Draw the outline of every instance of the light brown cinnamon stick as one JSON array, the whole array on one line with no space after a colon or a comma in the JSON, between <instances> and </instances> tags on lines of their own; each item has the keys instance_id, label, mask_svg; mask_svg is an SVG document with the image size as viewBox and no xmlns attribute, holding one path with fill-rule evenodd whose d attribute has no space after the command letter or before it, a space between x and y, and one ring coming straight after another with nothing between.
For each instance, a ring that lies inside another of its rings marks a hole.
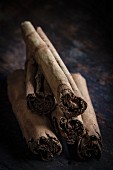
<instances>
[{"instance_id":1,"label":"light brown cinnamon stick","mask_svg":"<svg viewBox=\"0 0 113 170\"><path fill-rule=\"evenodd\" d=\"M80 91L87 102L88 106L86 110L82 115L82 117L85 129L86 129L86 135L84 135L84 137L79 140L78 145L78 154L81 159L85 159L91 157L100 158L101 154L102 144L100 130L97 121L95 112L90 98L87 86L86 81L80 74L72 74L73 78L77 85Z\"/></svg>"},{"instance_id":2,"label":"light brown cinnamon stick","mask_svg":"<svg viewBox=\"0 0 113 170\"><path fill-rule=\"evenodd\" d=\"M59 65L52 53L44 41L43 41L34 28L31 23L26 21L27 22L22 23L21 26L24 38L26 42L32 50L34 53L35 59L38 64L39 64L46 79L49 84L52 91L56 99L59 106L63 112L65 112L66 117L70 117L75 116L82 114L85 110L87 106L86 102L82 99L81 95L78 89L76 87L76 90L74 92L63 70Z\"/></svg>"},{"instance_id":3,"label":"light brown cinnamon stick","mask_svg":"<svg viewBox=\"0 0 113 170\"><path fill-rule=\"evenodd\" d=\"M39 115L40 114L47 114L51 112L54 109L55 105L55 100L52 91L48 87L48 85L45 86L44 83L45 85L44 77L39 67L36 63L30 50L27 46L26 48L26 61L25 65L26 75L26 95L28 108L32 111L37 111ZM51 92L51 94L50 95L50 90Z\"/></svg>"},{"instance_id":4,"label":"light brown cinnamon stick","mask_svg":"<svg viewBox=\"0 0 113 170\"><path fill-rule=\"evenodd\" d=\"M55 58L57 62L63 71L67 78L74 92L77 93L75 92L79 93L78 87L76 85L71 75L66 66L59 55L57 51L47 36L44 32L41 27L37 27L37 31L40 36L44 42L45 42Z\"/></svg>"},{"instance_id":5,"label":"light brown cinnamon stick","mask_svg":"<svg viewBox=\"0 0 113 170\"><path fill-rule=\"evenodd\" d=\"M58 155L61 153L62 147L58 139L54 133L53 132L49 119L44 115L39 115L31 113L31 112L27 107L26 97L25 92L25 80L24 71L22 70L18 70L14 72L9 76L7 81L8 85L8 94L10 102L11 102L13 111L16 117L21 129L22 133L26 140L26 142L31 151L35 154L41 155L40 156L42 160L50 160L54 155Z\"/></svg>"}]
</instances>

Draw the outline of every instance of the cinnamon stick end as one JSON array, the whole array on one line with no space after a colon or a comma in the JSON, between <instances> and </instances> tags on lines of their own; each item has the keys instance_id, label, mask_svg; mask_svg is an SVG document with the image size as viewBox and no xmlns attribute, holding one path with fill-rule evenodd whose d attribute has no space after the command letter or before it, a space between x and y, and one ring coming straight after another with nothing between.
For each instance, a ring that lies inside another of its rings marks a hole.
<instances>
[{"instance_id":1,"label":"cinnamon stick end","mask_svg":"<svg viewBox=\"0 0 113 170\"><path fill-rule=\"evenodd\" d=\"M62 149L62 147L60 143L56 138L52 137L51 138L48 134L48 138L41 136L38 140L34 140L33 138L31 139L27 142L30 149L33 153L39 155L42 160L47 161L51 160L55 155L59 155L61 153Z\"/></svg>"},{"instance_id":2,"label":"cinnamon stick end","mask_svg":"<svg viewBox=\"0 0 113 170\"><path fill-rule=\"evenodd\" d=\"M99 140L96 136L92 135L92 136L85 135L84 137L79 140L78 145L77 154L78 152L78 157L83 160L89 159L90 158L94 158L98 160L99 158L100 160L102 149L102 145L100 139Z\"/></svg>"},{"instance_id":3,"label":"cinnamon stick end","mask_svg":"<svg viewBox=\"0 0 113 170\"><path fill-rule=\"evenodd\" d=\"M87 107L87 103L80 97L78 97L70 90L66 84L61 84L60 86L59 84L58 90L58 94L60 94L60 99L59 106L64 113L67 118L71 118L71 117L80 115L81 114L85 111Z\"/></svg>"},{"instance_id":4,"label":"cinnamon stick end","mask_svg":"<svg viewBox=\"0 0 113 170\"><path fill-rule=\"evenodd\" d=\"M55 130L57 134L59 134L64 138L65 138L68 144L74 144L76 140L77 140L83 136L84 134L84 128L82 122L81 122L74 117L68 119L64 117L61 117L59 121L56 117L53 117L53 125Z\"/></svg>"}]
</instances>

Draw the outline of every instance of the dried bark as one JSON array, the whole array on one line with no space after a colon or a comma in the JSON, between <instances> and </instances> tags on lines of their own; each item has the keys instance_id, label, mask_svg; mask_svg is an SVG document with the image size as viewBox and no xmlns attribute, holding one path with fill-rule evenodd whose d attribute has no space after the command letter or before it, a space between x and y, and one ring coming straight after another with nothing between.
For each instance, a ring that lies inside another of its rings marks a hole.
<instances>
[{"instance_id":1,"label":"dried bark","mask_svg":"<svg viewBox=\"0 0 113 170\"><path fill-rule=\"evenodd\" d=\"M32 53L28 47L26 47L26 61L25 65L26 77L26 95L28 108L32 111L37 111L39 115L40 114L47 114L51 112L54 109L55 105L55 100L53 94L51 90L47 84L48 84L44 79L44 77L38 65L35 61L33 57Z\"/></svg>"},{"instance_id":2,"label":"dried bark","mask_svg":"<svg viewBox=\"0 0 113 170\"><path fill-rule=\"evenodd\" d=\"M8 94L10 102L11 102L13 111L20 126L23 136L26 140L26 142L30 150L35 154L41 155L40 156L42 160L49 160L54 157L52 156L58 155L61 153L62 149L62 147L58 139L54 133L49 120L45 115L39 115L34 113L34 115L27 107L27 105L25 91L25 78L24 71L22 70L18 70L14 72L9 76L7 81L8 85Z\"/></svg>"},{"instance_id":3,"label":"dried bark","mask_svg":"<svg viewBox=\"0 0 113 170\"><path fill-rule=\"evenodd\" d=\"M57 106L55 110L51 113L51 117L52 123L56 133L63 137L64 138L65 138L68 144L74 144L76 140L78 140L84 135L85 131L83 125L83 123L80 116L76 117L74 117L66 118L65 115L58 106Z\"/></svg>"},{"instance_id":4,"label":"dried bark","mask_svg":"<svg viewBox=\"0 0 113 170\"><path fill-rule=\"evenodd\" d=\"M81 96L80 92L79 92L78 88L75 83L70 73L62 60L59 55L57 51L47 36L44 32L41 27L37 27L37 31L40 36L42 39L46 44L52 53L56 60L59 65L63 71L67 78L72 88L75 93L76 95L76 93L80 95Z\"/></svg>"},{"instance_id":5,"label":"dried bark","mask_svg":"<svg viewBox=\"0 0 113 170\"><path fill-rule=\"evenodd\" d=\"M73 78L78 87L84 98L87 102L88 106L86 110L82 115L82 117L85 129L86 129L86 133L83 138L80 139L78 143L78 156L82 159L86 159L92 157L99 159L101 155L102 143L100 131L97 121L95 112L90 98L87 86L86 81L80 74L72 74Z\"/></svg>"},{"instance_id":6,"label":"dried bark","mask_svg":"<svg viewBox=\"0 0 113 170\"><path fill-rule=\"evenodd\" d=\"M81 116L67 118L64 111L63 113L60 108L57 106L55 110L52 112L51 117L53 125L57 133L61 135L61 136L65 138L68 144L74 144L76 140L77 140L83 136L85 132L83 125L83 122ZM50 41L44 32L40 27L37 27L37 31L40 36L46 44L52 53L61 69L62 69L70 84L75 94L78 89L71 75L63 62L60 57L58 53L51 42Z\"/></svg>"},{"instance_id":7,"label":"dried bark","mask_svg":"<svg viewBox=\"0 0 113 170\"><path fill-rule=\"evenodd\" d=\"M30 94L27 99L27 103L30 110L35 111L39 112L37 113L40 114L48 114L52 112L55 107L55 105L56 105L54 96L50 88L41 71L39 67L38 69L35 77L35 91L34 95L30 96Z\"/></svg>"},{"instance_id":8,"label":"dried bark","mask_svg":"<svg viewBox=\"0 0 113 170\"><path fill-rule=\"evenodd\" d=\"M74 92L73 90L68 80L68 79L63 70L59 65L52 53L44 41L43 41L34 28L31 23L26 21L27 22L22 23L21 25L23 36L25 40L29 47L30 48L32 49L36 61L39 65L40 66L45 77L55 97L59 106L61 109L65 114L67 118L74 116L76 116L82 114L85 110L87 106L86 102L83 100L81 95L77 87L76 86L76 90Z\"/></svg>"}]
</instances>

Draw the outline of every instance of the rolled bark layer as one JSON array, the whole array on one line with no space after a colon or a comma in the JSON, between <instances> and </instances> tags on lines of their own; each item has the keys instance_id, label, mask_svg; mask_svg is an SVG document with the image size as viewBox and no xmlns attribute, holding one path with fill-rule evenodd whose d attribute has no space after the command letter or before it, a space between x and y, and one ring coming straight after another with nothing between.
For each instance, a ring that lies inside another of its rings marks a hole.
<instances>
[{"instance_id":1,"label":"rolled bark layer","mask_svg":"<svg viewBox=\"0 0 113 170\"><path fill-rule=\"evenodd\" d=\"M92 157L99 159L101 155L102 145L102 143L100 131L97 121L95 112L90 98L87 86L86 81L80 74L72 74L73 78L78 87L84 98L87 102L88 106L86 110L82 115L82 117L85 129L86 129L86 133L83 138L80 139L78 143L78 154L81 159L86 159Z\"/></svg>"},{"instance_id":2,"label":"rolled bark layer","mask_svg":"<svg viewBox=\"0 0 113 170\"><path fill-rule=\"evenodd\" d=\"M35 61L33 57L33 55L28 47L26 47L26 61L25 65L26 79L26 95L28 108L32 111L37 111L39 115L40 114L47 114L51 112L54 109L55 105L55 100L52 92L47 82L47 81L44 80L44 77L38 65Z\"/></svg>"},{"instance_id":3,"label":"rolled bark layer","mask_svg":"<svg viewBox=\"0 0 113 170\"><path fill-rule=\"evenodd\" d=\"M49 119L44 115L33 114L27 107L26 97L25 92L25 78L24 71L22 70L18 70L14 72L9 76L7 81L8 85L8 94L10 102L11 102L13 111L16 117L21 129L23 136L26 140L26 142L31 151L35 154L41 155L40 156L43 161L44 160L49 160L54 157L52 156L58 155L61 153L62 149L62 147L58 139L54 133L53 132Z\"/></svg>"},{"instance_id":4,"label":"rolled bark layer","mask_svg":"<svg viewBox=\"0 0 113 170\"><path fill-rule=\"evenodd\" d=\"M83 160L91 158L100 159L102 150L102 147L101 138L97 138L96 135L89 135L88 134L84 135L81 139L78 140L77 153L79 158Z\"/></svg>"},{"instance_id":5,"label":"rolled bark layer","mask_svg":"<svg viewBox=\"0 0 113 170\"><path fill-rule=\"evenodd\" d=\"M55 99L53 94L50 88L41 71L39 67L38 69L35 77L35 93L33 94L29 94L27 97L27 104L29 109L34 112L35 111L39 114L48 114L52 112L55 107L56 103L55 105Z\"/></svg>"},{"instance_id":6,"label":"rolled bark layer","mask_svg":"<svg viewBox=\"0 0 113 170\"><path fill-rule=\"evenodd\" d=\"M69 144L74 144L76 140L80 139L84 134L84 129L82 120L80 116L76 117L66 118L64 113L62 112L58 106L56 108L51 114L52 123L56 133L63 137L67 142Z\"/></svg>"},{"instance_id":7,"label":"rolled bark layer","mask_svg":"<svg viewBox=\"0 0 113 170\"><path fill-rule=\"evenodd\" d=\"M65 114L67 118L79 115L83 113L87 107L87 106L86 102L82 99L82 97L76 85L74 86L75 88L74 92L65 73L64 72L64 71L60 66L51 51L46 44L41 38L34 28L31 23L26 21L27 22L22 23L21 25L23 36L25 40L29 47L30 48L31 48L34 54L36 62L38 63L41 68L44 75L56 99L58 104L61 109Z\"/></svg>"}]
</instances>

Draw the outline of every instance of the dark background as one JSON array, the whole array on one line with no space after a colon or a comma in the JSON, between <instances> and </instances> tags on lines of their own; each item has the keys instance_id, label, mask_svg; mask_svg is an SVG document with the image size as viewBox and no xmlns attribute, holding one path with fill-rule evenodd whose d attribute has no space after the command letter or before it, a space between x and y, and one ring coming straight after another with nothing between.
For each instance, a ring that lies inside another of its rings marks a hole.
<instances>
[{"instance_id":1,"label":"dark background","mask_svg":"<svg viewBox=\"0 0 113 170\"><path fill-rule=\"evenodd\" d=\"M113 7L110 1L102 0L101 1L95 0L79 0L71 1L73 0L66 1L48 0L46 1L42 0L32 1L34 0L22 1L4 1L0 1L0 170L36 170L34 169L43 170L61 170L65 169L74 170L101 170L99 169L108 170L113 170L113 39L113 17L112 15ZM7 95L7 90L6 77L14 70L20 68L24 68L25 54L25 46L21 34L20 25L23 20L30 20L34 26L41 26L53 43L70 72L79 72L86 78L90 94L96 113L103 140L103 150L101 159L99 161L95 160L91 160L82 162L74 160L71 149L69 151L63 143L64 148L63 152L60 156L49 162L43 162L37 159L35 156L31 155L27 149L17 122L13 114Z\"/></svg>"}]
</instances>

